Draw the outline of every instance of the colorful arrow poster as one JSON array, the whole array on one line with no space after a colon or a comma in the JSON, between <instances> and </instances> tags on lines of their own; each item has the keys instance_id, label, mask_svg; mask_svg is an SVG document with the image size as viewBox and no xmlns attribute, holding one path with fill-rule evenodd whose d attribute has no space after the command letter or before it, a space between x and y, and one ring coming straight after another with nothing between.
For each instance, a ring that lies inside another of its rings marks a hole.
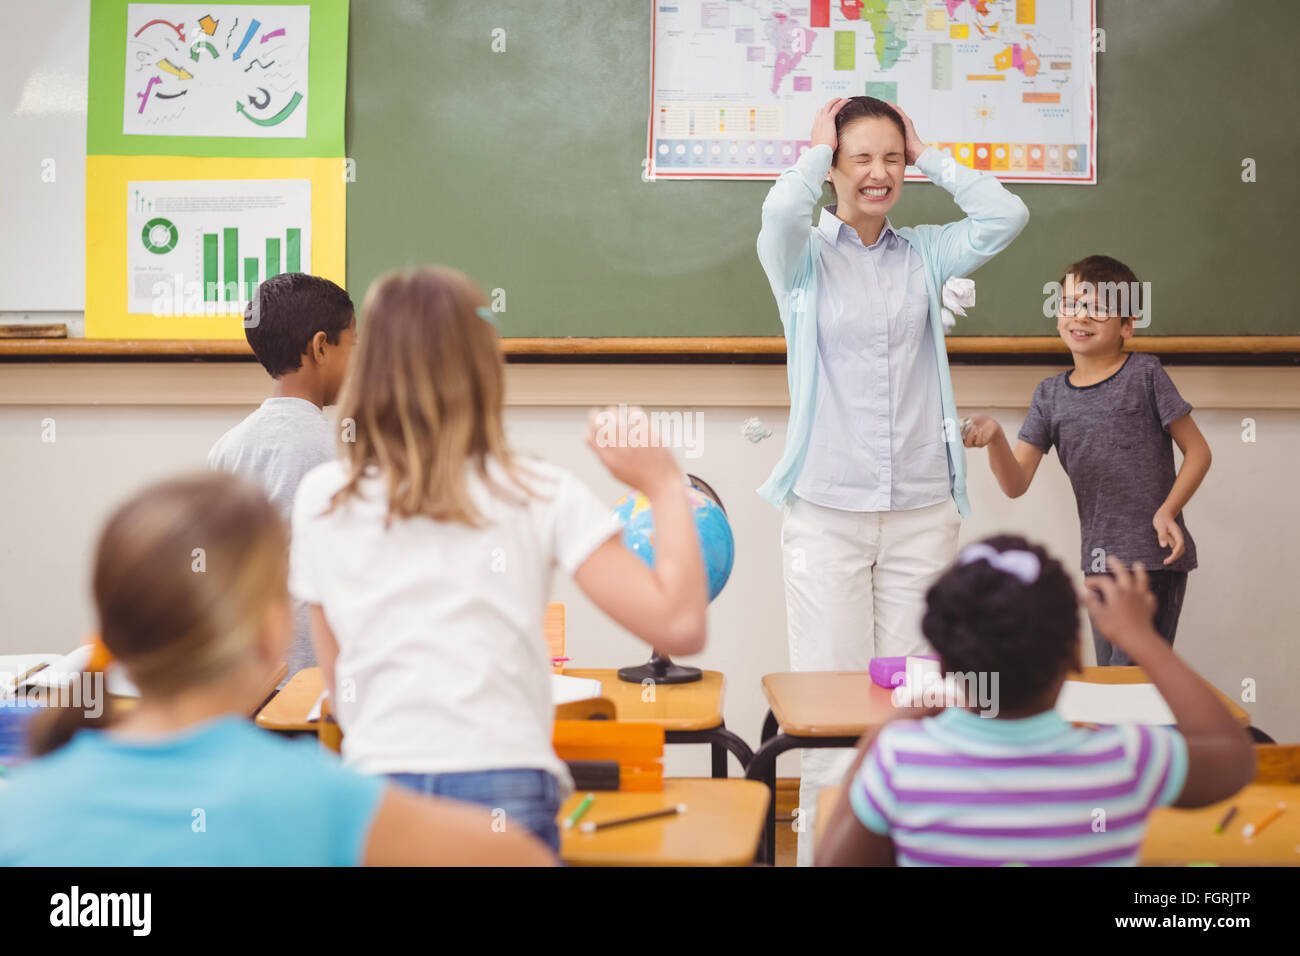
<instances>
[{"instance_id":1,"label":"colorful arrow poster","mask_svg":"<svg viewBox=\"0 0 1300 956\"><path fill-rule=\"evenodd\" d=\"M204 6L202 16L195 16L195 7L184 4L131 3L127 7L122 118L124 135L271 137L275 138L305 138L309 112L311 7L286 5L249 6L218 4Z\"/></svg>"},{"instance_id":2,"label":"colorful arrow poster","mask_svg":"<svg viewBox=\"0 0 1300 956\"><path fill-rule=\"evenodd\" d=\"M87 126L87 214L86 337L102 339L243 339L243 312L260 282L275 273L303 271L344 283L346 207L343 129L348 0L315 0L137 3L126 0L96 0L91 9L90 91Z\"/></svg>"}]
</instances>

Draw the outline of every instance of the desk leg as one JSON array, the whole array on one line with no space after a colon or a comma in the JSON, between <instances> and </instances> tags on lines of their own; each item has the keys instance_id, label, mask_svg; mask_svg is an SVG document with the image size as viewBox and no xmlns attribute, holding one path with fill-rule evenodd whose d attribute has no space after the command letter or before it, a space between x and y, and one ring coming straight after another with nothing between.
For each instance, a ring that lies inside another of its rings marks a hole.
<instances>
[{"instance_id":1,"label":"desk leg","mask_svg":"<svg viewBox=\"0 0 1300 956\"><path fill-rule=\"evenodd\" d=\"M769 808L762 838L755 861L772 866L775 862L776 808L775 803L775 772L777 756L789 750L854 747L858 737L794 737L779 733L767 738L768 723L764 725L765 741L754 755L746 771L746 778L763 782L769 788ZM773 720L769 712L769 721Z\"/></svg>"},{"instance_id":2,"label":"desk leg","mask_svg":"<svg viewBox=\"0 0 1300 956\"><path fill-rule=\"evenodd\" d=\"M779 730L779 725L772 711L769 709L765 718L761 734L760 745L765 744L777 734Z\"/></svg>"},{"instance_id":3,"label":"desk leg","mask_svg":"<svg viewBox=\"0 0 1300 956\"><path fill-rule=\"evenodd\" d=\"M746 771L746 778L763 782L769 790L769 805L762 836L756 856L756 863L774 865L776 816L775 797L775 769L776 759L781 753L799 746L798 741L780 734L767 738L766 733L768 727L764 724L765 741L754 755Z\"/></svg>"}]
</instances>

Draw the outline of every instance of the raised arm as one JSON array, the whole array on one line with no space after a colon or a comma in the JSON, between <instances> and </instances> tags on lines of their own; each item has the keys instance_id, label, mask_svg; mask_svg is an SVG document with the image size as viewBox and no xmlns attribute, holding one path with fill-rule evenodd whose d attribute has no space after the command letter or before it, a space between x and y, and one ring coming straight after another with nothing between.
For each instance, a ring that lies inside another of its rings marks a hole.
<instances>
[{"instance_id":1,"label":"raised arm","mask_svg":"<svg viewBox=\"0 0 1300 956\"><path fill-rule=\"evenodd\" d=\"M682 474L667 448L649 446L635 447L602 445L597 441L596 414L593 410L587 441L613 476L639 490L649 499L654 518L655 566L650 568L613 536L589 556L576 570L573 578L594 603L619 624L667 655L699 653L705 645L708 590L701 550ZM628 409L629 422L645 414L640 408Z\"/></svg>"},{"instance_id":2,"label":"raised arm","mask_svg":"<svg viewBox=\"0 0 1300 956\"><path fill-rule=\"evenodd\" d=\"M964 219L938 227L937 252L945 268L944 279L956 276L966 276L1008 246L1027 224L1030 214L1022 199L1005 188L992 174L973 170L919 140L911 120L896 104L892 104L904 122L910 159L915 154L913 165L933 182L949 192L965 215Z\"/></svg>"},{"instance_id":3,"label":"raised arm","mask_svg":"<svg viewBox=\"0 0 1300 956\"><path fill-rule=\"evenodd\" d=\"M835 116L849 100L836 97L823 106L816 115L811 135L812 145L791 168L784 171L773 184L763 202L760 233L757 242L758 257L779 302L790 292L803 253L808 244L813 212L821 195L822 185L830 169L836 143Z\"/></svg>"},{"instance_id":4,"label":"raised arm","mask_svg":"<svg viewBox=\"0 0 1300 956\"><path fill-rule=\"evenodd\" d=\"M1181 660L1151 626L1156 601L1149 591L1147 573L1139 563L1130 570L1112 556L1108 562L1114 579L1101 576L1086 579L1085 605L1096 627L1146 672L1170 707L1187 747L1187 777L1175 806L1188 808L1208 805L1227 798L1245 786L1254 776L1255 756L1246 732L1234 719L1212 688Z\"/></svg>"}]
</instances>

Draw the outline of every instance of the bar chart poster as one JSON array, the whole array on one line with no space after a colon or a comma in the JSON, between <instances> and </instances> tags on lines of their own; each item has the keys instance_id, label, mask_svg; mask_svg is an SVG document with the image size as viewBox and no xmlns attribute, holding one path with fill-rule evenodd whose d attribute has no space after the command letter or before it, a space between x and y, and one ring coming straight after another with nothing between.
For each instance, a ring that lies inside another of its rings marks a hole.
<instances>
[{"instance_id":1,"label":"bar chart poster","mask_svg":"<svg viewBox=\"0 0 1300 956\"><path fill-rule=\"evenodd\" d=\"M159 316L242 315L260 281L285 272L311 272L311 181L305 180L230 180L128 181L125 247L127 251L126 312Z\"/></svg>"}]
</instances>

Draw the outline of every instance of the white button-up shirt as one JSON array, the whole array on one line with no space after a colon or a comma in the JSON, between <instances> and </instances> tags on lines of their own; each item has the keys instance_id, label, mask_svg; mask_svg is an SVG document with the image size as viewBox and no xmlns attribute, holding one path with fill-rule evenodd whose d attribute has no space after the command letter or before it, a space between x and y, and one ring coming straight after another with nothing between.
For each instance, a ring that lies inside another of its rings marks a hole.
<instances>
[{"instance_id":1,"label":"white button-up shirt","mask_svg":"<svg viewBox=\"0 0 1300 956\"><path fill-rule=\"evenodd\" d=\"M807 455L794 490L799 497L824 507L867 512L912 510L936 504L950 497L949 472L934 342L929 329L929 307L921 258L888 222L874 244L865 247L856 231L834 216L834 207L823 208L819 222L817 398Z\"/></svg>"}]
</instances>

